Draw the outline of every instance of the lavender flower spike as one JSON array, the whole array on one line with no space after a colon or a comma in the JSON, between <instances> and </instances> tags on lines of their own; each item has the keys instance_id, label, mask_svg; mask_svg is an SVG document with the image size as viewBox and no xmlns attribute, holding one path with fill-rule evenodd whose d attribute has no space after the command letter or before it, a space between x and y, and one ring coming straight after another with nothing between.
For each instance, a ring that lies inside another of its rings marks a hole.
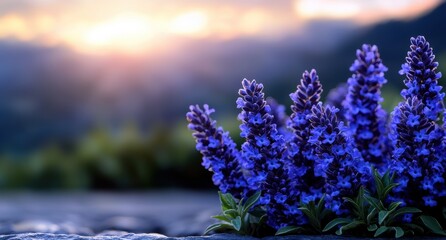
<instances>
[{"instance_id":1,"label":"lavender flower spike","mask_svg":"<svg viewBox=\"0 0 446 240\"><path fill-rule=\"evenodd\" d=\"M396 200L402 201L406 204L419 207L426 206L432 207L446 200L445 169L441 164L445 161L444 151L441 150L442 144L443 133L437 124L427 118L426 106L416 97L410 97L405 101L400 103L393 112L392 129L391 137L394 145L393 157L389 167L396 175L395 179L399 184L394 190Z\"/></svg>"},{"instance_id":2,"label":"lavender flower spike","mask_svg":"<svg viewBox=\"0 0 446 240\"><path fill-rule=\"evenodd\" d=\"M293 111L288 122L288 127L293 130L294 134L293 140L288 142L288 157L295 167L291 169L294 170L293 174L299 182L299 188L301 191L301 200L306 203L312 200L314 201L322 195L322 187L324 184L323 179L314 175L313 149L308 143L311 128L309 120L311 116L311 108L320 102L320 96L322 92L322 86L319 80L316 70L312 69L310 72L306 71L302 74L302 78L299 83L295 92L290 94L293 104L291 107L292 111ZM311 182L311 188L308 183Z\"/></svg>"},{"instance_id":3,"label":"lavender flower spike","mask_svg":"<svg viewBox=\"0 0 446 240\"><path fill-rule=\"evenodd\" d=\"M228 132L224 132L221 127L216 128L216 121L211 119L210 114L215 111L205 104L202 110L197 104L196 106L190 106L190 112L188 112L186 116L189 123L188 128L194 131L193 135L197 143L196 148L203 156L203 160L202 165L207 169L213 172L213 183L224 193L230 193L235 197L240 199L247 190L247 183L243 175L240 162L240 156L235 144L230 137Z\"/></svg>"},{"instance_id":4,"label":"lavender flower spike","mask_svg":"<svg viewBox=\"0 0 446 240\"><path fill-rule=\"evenodd\" d=\"M294 139L290 148L290 157L296 160L305 158L311 154L310 150L305 147L308 140L310 123L308 120L311 114L311 108L315 105L319 103L322 90L322 86L319 80L316 70L312 69L311 72L305 71L302 76L302 78L295 92L290 94L293 104L291 107L293 113L291 115L287 126L294 131Z\"/></svg>"},{"instance_id":5,"label":"lavender flower spike","mask_svg":"<svg viewBox=\"0 0 446 240\"><path fill-rule=\"evenodd\" d=\"M298 199L295 197L299 190L294 186L294 181L289 175L289 165L284 161L286 150L283 136L278 133L276 126L273 122L273 118L270 107L266 103L263 91L263 85L258 83L254 80L250 81L245 78L242 82L243 88L239 90L239 97L237 101L237 107L242 109L239 118L242 122L240 126L241 130L241 136L246 138L246 142L242 145L242 154L245 166L249 173L247 177L248 182L252 190L262 190L262 196L260 203L266 205L268 220L268 224L273 228L278 229L283 226L301 224L302 222L302 214L298 207Z\"/></svg>"},{"instance_id":6,"label":"lavender flower spike","mask_svg":"<svg viewBox=\"0 0 446 240\"><path fill-rule=\"evenodd\" d=\"M338 215L342 215L348 211L341 207L342 197L352 197L362 185L366 185L369 181L370 177L370 167L368 163L363 160L358 150L353 147L353 142L344 133L344 127L342 122L338 122L336 115L337 109L330 106L324 106L320 103L312 108L312 115L309 120L311 124L311 135L308 141L314 149L314 159L315 163L314 172L317 176L323 177L325 182L324 187L326 195L326 207L330 209Z\"/></svg>"},{"instance_id":7,"label":"lavender flower spike","mask_svg":"<svg viewBox=\"0 0 446 240\"><path fill-rule=\"evenodd\" d=\"M356 59L349 70L354 74L348 80L348 93L343 105L345 109L345 117L349 125L350 129L355 145L361 153L365 160L378 165L386 161L387 145L385 141L386 123L387 115L379 103L383 101L381 94L381 88L387 81L383 74L388 70L382 63L378 49L375 45L364 44L361 49L358 49L356 53Z\"/></svg>"},{"instance_id":8,"label":"lavender flower spike","mask_svg":"<svg viewBox=\"0 0 446 240\"><path fill-rule=\"evenodd\" d=\"M439 116L444 110L443 98L445 94L441 92L442 88L438 83L438 79L441 78L441 73L436 71L439 63L435 61L435 55L433 54L433 50L430 45L423 36L417 36L419 37L409 39L411 43L406 59L406 63L402 65L402 68L399 73L406 76L404 83L407 88L402 90L401 95L406 99L417 96L427 108L427 117L431 120L437 121Z\"/></svg>"}]
</instances>

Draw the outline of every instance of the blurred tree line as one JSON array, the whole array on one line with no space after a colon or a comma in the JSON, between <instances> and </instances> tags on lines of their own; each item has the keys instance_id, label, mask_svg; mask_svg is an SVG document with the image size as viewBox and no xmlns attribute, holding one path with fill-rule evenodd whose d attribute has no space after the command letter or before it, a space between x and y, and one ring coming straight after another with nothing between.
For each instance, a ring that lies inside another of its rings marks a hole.
<instances>
[{"instance_id":1,"label":"blurred tree line","mask_svg":"<svg viewBox=\"0 0 446 240\"><path fill-rule=\"evenodd\" d=\"M202 188L211 187L210 174L201 167L201 158L195 147L189 132L184 123L176 127L154 126L151 134L144 134L134 126L129 125L118 131L111 132L105 128L99 128L91 132L86 136L67 146L53 144L33 153L22 156L4 155L0 157L0 188L5 189L85 189L106 190L115 189L124 190L167 187Z\"/></svg>"}]
</instances>

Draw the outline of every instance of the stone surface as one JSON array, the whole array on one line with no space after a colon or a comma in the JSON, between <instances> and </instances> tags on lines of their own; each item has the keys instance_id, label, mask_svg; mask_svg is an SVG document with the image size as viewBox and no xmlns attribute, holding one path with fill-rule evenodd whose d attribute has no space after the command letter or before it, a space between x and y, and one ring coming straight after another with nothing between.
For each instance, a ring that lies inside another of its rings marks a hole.
<instances>
[{"instance_id":1,"label":"stone surface","mask_svg":"<svg viewBox=\"0 0 446 240\"><path fill-rule=\"evenodd\" d=\"M30 233L31 232L86 235L92 235L111 230L139 233L157 232L171 236L177 236L200 235L208 225L214 222L210 217L219 212L219 204L217 192L196 192L171 190L167 191L147 192L139 193L19 193L1 194L0 199L0 234Z\"/></svg>"},{"instance_id":2,"label":"stone surface","mask_svg":"<svg viewBox=\"0 0 446 240\"><path fill-rule=\"evenodd\" d=\"M39 233L34 233L0 236L0 240L117 240L121 239L132 240L254 240L258 238L234 235L230 234L217 234L209 236L199 236L177 237L167 237L163 235L154 233L148 234L137 234L120 232L115 234L107 235L85 236L61 234ZM267 237L262 239L267 240L328 240L326 239L335 240L366 240L369 238L357 238L333 236L332 235L324 236L304 236ZM445 238L426 237L422 238L412 238L410 239L436 240L443 239ZM381 240L377 238L370 238L370 240Z\"/></svg>"},{"instance_id":3,"label":"stone surface","mask_svg":"<svg viewBox=\"0 0 446 240\"><path fill-rule=\"evenodd\" d=\"M252 240L257 238L227 234L217 234L210 236L200 236L205 228L214 221L209 217L219 212L219 203L217 194L213 192L161 191L159 192L136 193L24 193L4 194L0 196L0 240L32 240L36 239L49 240L116 240L120 239L149 240L165 239L178 240ZM262 239L269 240L277 239L282 240L326 240L367 239L335 236L286 236L284 237L267 237ZM424 237L414 239L445 239L441 238ZM145 234L152 232L158 233Z\"/></svg>"}]
</instances>

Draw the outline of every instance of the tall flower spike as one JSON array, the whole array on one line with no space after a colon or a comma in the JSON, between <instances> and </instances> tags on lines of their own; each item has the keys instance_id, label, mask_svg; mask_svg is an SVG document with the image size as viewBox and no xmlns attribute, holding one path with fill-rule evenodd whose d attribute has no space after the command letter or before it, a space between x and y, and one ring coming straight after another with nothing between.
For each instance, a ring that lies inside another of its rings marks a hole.
<instances>
[{"instance_id":1,"label":"tall flower spike","mask_svg":"<svg viewBox=\"0 0 446 240\"><path fill-rule=\"evenodd\" d=\"M301 223L302 219L302 214L298 207L298 200L294 197L298 190L295 186L293 180L288 173L288 164L284 161L285 155L285 143L282 136L278 132L276 126L273 122L273 118L270 107L266 103L263 91L263 84L258 84L255 80L249 81L245 78L242 82L243 88L239 90L239 97L237 101L237 107L242 110L238 118L243 122L240 126L241 130L241 136L246 138L246 142L242 145L242 154L245 166L249 173L247 179L250 186L253 191L262 190L262 196L260 203L266 205L268 217L268 224L275 229L288 225L293 225Z\"/></svg>"},{"instance_id":2,"label":"tall flower spike","mask_svg":"<svg viewBox=\"0 0 446 240\"><path fill-rule=\"evenodd\" d=\"M441 78L441 73L436 71L439 63L435 61L435 55L433 54L433 50L430 45L423 36L418 36L418 37L410 39L411 44L406 59L406 63L402 65L402 68L399 73L406 76L404 83L407 88L402 90L401 95L406 99L413 97L419 98L426 107L426 114L429 119L434 121L438 120L439 115L444 111L444 107L443 103L444 93L441 92L442 88L438 83L438 79Z\"/></svg>"},{"instance_id":3,"label":"tall flower spike","mask_svg":"<svg viewBox=\"0 0 446 240\"><path fill-rule=\"evenodd\" d=\"M319 80L319 78L315 69L312 69L310 72L306 71L302 74L302 78L295 92L290 94L290 98L292 99L294 104L290 107L293 112L292 116L298 113L304 113L306 114L311 113L311 109L313 105L315 105L320 101L320 97L322 92L322 86Z\"/></svg>"},{"instance_id":4,"label":"tall flower spike","mask_svg":"<svg viewBox=\"0 0 446 240\"><path fill-rule=\"evenodd\" d=\"M226 131L225 133L221 127L216 128L216 121L211 119L210 114L215 111L205 104L202 110L197 104L196 106L190 106L190 112L186 113L186 117L189 122L188 128L194 132L193 135L197 143L196 147L198 151L200 151L203 157L202 165L207 169L213 172L213 183L224 193L230 193L234 196L240 199L243 193L247 191L247 183L243 175L240 162L240 156L235 144Z\"/></svg>"},{"instance_id":5,"label":"tall flower spike","mask_svg":"<svg viewBox=\"0 0 446 240\"><path fill-rule=\"evenodd\" d=\"M288 123L288 127L293 130L294 134L293 140L288 142L288 156L294 166L291 170L294 170L293 175L296 179L299 179L299 188L301 191L301 200L306 203L312 200L315 200L321 196L321 189L323 185L323 179L319 177L315 177L314 171L313 152L313 148L307 143L310 136L310 124L309 119L311 115L311 108L315 105L319 103L322 90L322 86L316 71L314 69L309 72L305 70L295 92L290 94L293 104L291 108L293 112ZM310 187L308 181L312 183Z\"/></svg>"},{"instance_id":6,"label":"tall flower spike","mask_svg":"<svg viewBox=\"0 0 446 240\"><path fill-rule=\"evenodd\" d=\"M292 146L290 148L291 157L296 161L301 161L311 154L310 150L305 147L309 136L309 128L310 124L308 120L311 114L311 108L320 102L320 96L322 92L322 86L319 80L316 70L312 69L310 72L306 71L303 74L300 82L297 86L297 90L289 95L294 104L291 107L292 113L287 126L294 131L294 138ZM299 165L301 164L295 162Z\"/></svg>"},{"instance_id":7,"label":"tall flower spike","mask_svg":"<svg viewBox=\"0 0 446 240\"><path fill-rule=\"evenodd\" d=\"M351 139L347 138L343 131L344 127L342 122L338 122L336 115L337 109L330 106L324 106L320 103L312 108L312 115L310 119L311 127L311 135L308 141L314 149L315 174L324 178L324 188L326 195L326 207L340 216L348 211L341 207L342 197L352 197L362 185L366 185L369 181L370 177L370 167L368 163L363 160L360 153L353 146Z\"/></svg>"},{"instance_id":8,"label":"tall flower spike","mask_svg":"<svg viewBox=\"0 0 446 240\"><path fill-rule=\"evenodd\" d=\"M358 49L356 53L356 59L349 70L354 74L348 80L348 94L343 104L345 109L345 117L349 125L350 129L355 145L361 153L364 159L372 163L380 165L386 161L387 155L386 130L386 124L387 114L382 108L380 104L383 100L381 96L381 88L387 81L383 74L388 70L382 63L377 46L373 45L364 44L361 49Z\"/></svg>"},{"instance_id":9,"label":"tall flower spike","mask_svg":"<svg viewBox=\"0 0 446 240\"><path fill-rule=\"evenodd\" d=\"M390 164L390 169L396 173L396 180L399 184L394 190L396 199L412 206L436 206L440 200L445 201L446 194L445 175L445 170L441 163L444 161L444 152L441 151L442 139L442 130L432 121L427 118L424 103L415 97L410 97L405 101L400 103L393 112L392 129L391 137L394 145L393 158Z\"/></svg>"}]
</instances>

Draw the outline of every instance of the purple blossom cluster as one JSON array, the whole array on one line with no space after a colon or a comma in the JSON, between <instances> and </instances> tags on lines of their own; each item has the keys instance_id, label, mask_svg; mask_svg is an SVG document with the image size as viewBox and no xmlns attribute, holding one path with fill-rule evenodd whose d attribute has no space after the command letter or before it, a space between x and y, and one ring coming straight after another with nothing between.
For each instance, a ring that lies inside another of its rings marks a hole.
<instances>
[{"instance_id":1,"label":"purple blossom cluster","mask_svg":"<svg viewBox=\"0 0 446 240\"><path fill-rule=\"evenodd\" d=\"M396 178L399 185L396 189L394 197L408 204L432 207L446 204L446 174L445 129L438 124L439 116L444 111L442 87L437 84L441 74L436 72L438 65L430 45L423 36L410 39L411 45L404 64L400 73L406 75L405 83L406 87L401 93L405 101L401 102L394 110L391 124L392 130L390 136L393 142L394 149L390 167L396 174Z\"/></svg>"},{"instance_id":2,"label":"purple blossom cluster","mask_svg":"<svg viewBox=\"0 0 446 240\"><path fill-rule=\"evenodd\" d=\"M352 139L347 137L343 123L338 121L335 113L339 110L330 106L323 106L321 102L312 107L312 112L310 120L311 130L310 137L308 141L314 150L312 159L314 160L314 174L316 177L321 176L324 180L324 188L326 196L326 206L340 216L347 211L341 207L343 197L353 197L359 188L367 184L370 178L370 165L362 159L360 152L354 146Z\"/></svg>"},{"instance_id":3,"label":"purple blossom cluster","mask_svg":"<svg viewBox=\"0 0 446 240\"><path fill-rule=\"evenodd\" d=\"M320 176L316 176L314 172L313 149L308 142L310 135L310 126L311 108L320 102L320 97L323 90L318 76L316 70L312 69L310 72L306 71L302 74L302 78L299 83L295 92L290 94L290 97L293 102L291 106L292 113L288 122L288 126L294 133L293 137L288 144L288 157L293 167L293 174L296 178L301 191L300 194L301 201L305 203L316 200L322 196L322 188L324 184L324 180ZM306 182L312 182L311 186Z\"/></svg>"},{"instance_id":4,"label":"purple blossom cluster","mask_svg":"<svg viewBox=\"0 0 446 240\"><path fill-rule=\"evenodd\" d=\"M404 83L408 89L402 89L401 94L405 100L411 97L418 97L427 108L426 114L429 119L434 121L438 120L439 115L444 112L444 106L443 102L444 94L440 85L439 87L438 79L441 78L441 73L436 71L439 64L435 60L435 55L433 54L433 50L430 45L423 36L417 36L419 37L409 39L411 43L410 50L407 54L406 61L402 66L402 68L399 73L406 76Z\"/></svg>"},{"instance_id":5,"label":"purple blossom cluster","mask_svg":"<svg viewBox=\"0 0 446 240\"><path fill-rule=\"evenodd\" d=\"M242 155L244 167L248 172L247 177L250 189L255 191L262 190L263 195L259 203L267 205L268 224L273 228L278 229L289 224L302 224L302 214L298 207L298 200L296 196L299 190L295 185L296 180L290 177L290 165L285 161L286 157L286 153L285 142L282 135L280 135L274 122L274 117L271 113L271 107L266 103L263 91L263 85L258 83L254 80L250 81L245 78L242 82L243 88L239 90L239 97L237 101L237 107L242 110L238 118L243 122L240 126L241 132L241 137L245 137L246 141L242 146Z\"/></svg>"},{"instance_id":6,"label":"purple blossom cluster","mask_svg":"<svg viewBox=\"0 0 446 240\"><path fill-rule=\"evenodd\" d=\"M438 199L442 198L446 196L446 188L444 176L444 150L442 153L442 140L444 136L444 131L439 126L429 119L426 113L426 106L416 97L410 97L405 101L400 103L395 109L393 114L392 129L392 138L394 145L393 158L389 168L396 174L399 185L395 189L396 199L410 205L422 205L432 207L438 205Z\"/></svg>"},{"instance_id":7,"label":"purple blossom cluster","mask_svg":"<svg viewBox=\"0 0 446 240\"><path fill-rule=\"evenodd\" d=\"M350 69L352 75L343 91L337 91L329 97L334 105L321 103L322 86L315 69L304 72L295 92L291 93L291 115L287 117L285 108L274 100L265 98L263 84L243 79L236 106L241 110L239 115L241 135L245 140L239 152L227 132L223 131L209 115L214 111L208 107L191 106L186 116L197 143L197 149L203 154L203 166L213 172L213 180L223 193L229 192L239 199L246 199L256 191L261 191L260 205L266 209L268 225L275 229L287 226L299 226L309 222L299 208L301 204L316 201L325 195L325 207L339 216L347 214L343 198L355 196L359 188L371 184L371 166L376 165L392 171L398 184L390 197L412 206L426 208L446 205L446 136L444 127L438 121L440 115L444 112L442 88L437 84L441 74L435 71L438 66L428 42L423 37L411 38L411 49L401 72L406 75L405 84L407 88L401 92L404 99L394 110L387 121L388 114L381 107L381 88L387 82L383 74L388 70L382 63L377 46L364 44L356 53L356 59Z\"/></svg>"},{"instance_id":8,"label":"purple blossom cluster","mask_svg":"<svg viewBox=\"0 0 446 240\"><path fill-rule=\"evenodd\" d=\"M360 150L363 157L366 161L379 165L386 161L387 155L386 132L386 124L387 116L386 112L382 109L380 103L384 100L381 96L381 88L387 81L383 74L388 70L383 64L376 45L364 44L356 53L356 59L349 70L354 74L348 80L348 93L343 104L344 106L346 120L349 124L349 130L356 147Z\"/></svg>"},{"instance_id":9,"label":"purple blossom cluster","mask_svg":"<svg viewBox=\"0 0 446 240\"><path fill-rule=\"evenodd\" d=\"M207 169L213 172L212 181L224 193L230 193L234 196L240 198L247 189L247 182L243 175L240 160L240 155L236 147L236 145L230 137L228 132L226 132L220 127L216 127L216 122L209 115L215 111L205 104L202 109L197 105L193 106L190 106L190 110L186 116L189 123L188 128L194 131L193 135L196 140L196 148L202 155L202 165Z\"/></svg>"}]
</instances>

